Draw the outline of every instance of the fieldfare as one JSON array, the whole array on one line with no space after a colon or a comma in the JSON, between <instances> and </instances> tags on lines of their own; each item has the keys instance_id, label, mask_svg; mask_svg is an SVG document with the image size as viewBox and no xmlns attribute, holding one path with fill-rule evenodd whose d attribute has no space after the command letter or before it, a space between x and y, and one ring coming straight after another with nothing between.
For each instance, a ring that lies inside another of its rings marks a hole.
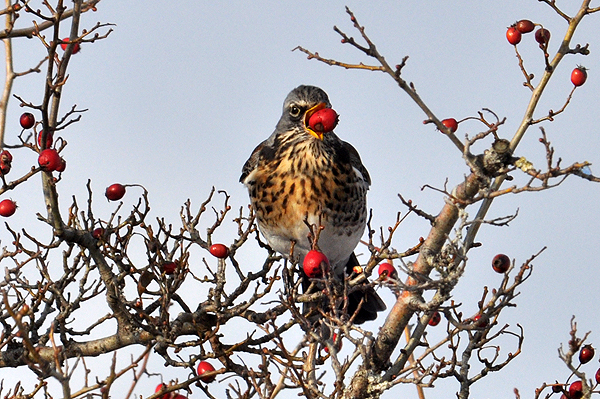
<instances>
[{"instance_id":1,"label":"fieldfare","mask_svg":"<svg viewBox=\"0 0 600 399\"><path fill-rule=\"evenodd\" d=\"M318 242L319 247L329 260L334 276L340 281L359 264L353 252L365 230L367 215L366 194L371 182L369 175L354 147L341 139L334 133L317 131L309 126L309 117L323 108L331 108L327 94L318 87L302 85L292 90L284 101L282 115L272 135L256 147L244 166L240 180L248 188L252 206L256 214L259 230L273 249L290 260L290 251L293 247L293 260L298 260L301 266L304 257L312 248L309 239L309 229L305 221L312 225L323 226ZM385 310L385 305L370 285L364 285L353 289L348 297L348 310L351 316L361 306L354 319L357 324L376 318L377 312Z\"/></svg>"}]
</instances>

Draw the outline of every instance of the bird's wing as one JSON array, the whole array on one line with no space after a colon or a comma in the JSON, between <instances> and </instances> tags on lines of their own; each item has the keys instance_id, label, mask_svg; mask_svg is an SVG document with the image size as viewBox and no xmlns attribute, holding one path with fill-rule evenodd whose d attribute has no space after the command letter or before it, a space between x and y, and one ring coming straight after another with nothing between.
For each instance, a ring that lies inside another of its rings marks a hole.
<instances>
[{"instance_id":1,"label":"bird's wing","mask_svg":"<svg viewBox=\"0 0 600 399\"><path fill-rule=\"evenodd\" d=\"M243 183L247 177L256 167L258 163L260 156L260 151L264 145L264 141L255 148L249 158L245 163L242 169L242 173L240 177L239 181Z\"/></svg>"},{"instance_id":2,"label":"bird's wing","mask_svg":"<svg viewBox=\"0 0 600 399\"><path fill-rule=\"evenodd\" d=\"M363 165L358 152L349 142L342 141L344 147L348 153L349 157L349 161L352 167L358 171L362 176L365 182L369 185L371 185L371 180L368 172L364 165Z\"/></svg>"},{"instance_id":3,"label":"bird's wing","mask_svg":"<svg viewBox=\"0 0 600 399\"><path fill-rule=\"evenodd\" d=\"M273 159L275 152L275 132L271 136L259 144L253 151L249 158L246 162L243 167L241 176L239 180L241 183L245 183L245 181L248 177L255 169L259 163L260 159Z\"/></svg>"}]
</instances>

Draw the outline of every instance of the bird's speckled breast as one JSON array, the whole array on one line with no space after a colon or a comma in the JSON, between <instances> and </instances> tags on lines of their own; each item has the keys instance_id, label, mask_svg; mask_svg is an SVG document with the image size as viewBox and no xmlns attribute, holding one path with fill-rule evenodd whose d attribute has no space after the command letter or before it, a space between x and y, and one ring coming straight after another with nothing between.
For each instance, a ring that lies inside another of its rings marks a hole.
<instances>
[{"instance_id":1,"label":"bird's speckled breast","mask_svg":"<svg viewBox=\"0 0 600 399\"><path fill-rule=\"evenodd\" d=\"M367 214L366 205L366 193L368 186L357 174L350 165L333 162L333 156L320 147L320 142L312 140L281 146L275 162L260 161L253 175L250 184L250 193L252 204L257 213L259 227L273 248L280 253L289 254L292 239L296 242L295 254L302 256L310 249L308 237L309 230L304 221L307 216L309 223L324 226L319 242L319 246L329 258L331 263L342 262L357 244L363 232Z\"/></svg>"}]
</instances>

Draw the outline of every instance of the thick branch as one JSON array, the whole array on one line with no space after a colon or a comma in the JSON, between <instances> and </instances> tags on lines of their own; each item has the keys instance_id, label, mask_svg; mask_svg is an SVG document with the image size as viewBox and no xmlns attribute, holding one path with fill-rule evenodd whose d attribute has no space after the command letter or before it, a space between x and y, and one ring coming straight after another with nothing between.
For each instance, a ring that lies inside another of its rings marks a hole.
<instances>
[{"instance_id":1,"label":"thick branch","mask_svg":"<svg viewBox=\"0 0 600 399\"><path fill-rule=\"evenodd\" d=\"M394 305L381 329L373 348L373 362L372 367L377 370L381 370L388 365L390 356L400 339L405 328L416 309L412 304L416 301L420 301L421 290L405 290ZM436 217L434 225L422 246L418 257L413 266L415 274L428 276L432 270L435 260L435 256L439 254L459 216L459 206L448 199L440 214ZM474 197L481 187L482 182L476 175L470 174L463 183L457 186L454 191L454 195L457 201L467 201ZM412 278L408 278L405 284L414 286L420 283ZM402 369L403 364L397 366Z\"/></svg>"}]
</instances>

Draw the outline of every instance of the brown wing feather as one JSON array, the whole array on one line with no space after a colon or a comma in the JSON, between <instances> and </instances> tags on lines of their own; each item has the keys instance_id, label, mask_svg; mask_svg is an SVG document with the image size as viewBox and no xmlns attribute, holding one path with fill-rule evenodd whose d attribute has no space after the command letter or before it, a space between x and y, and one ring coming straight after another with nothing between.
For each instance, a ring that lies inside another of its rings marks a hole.
<instances>
[{"instance_id":1,"label":"brown wing feather","mask_svg":"<svg viewBox=\"0 0 600 399\"><path fill-rule=\"evenodd\" d=\"M368 185L371 185L371 181L370 176L367 170L362 163L360 156L357 150L348 142L342 141L345 148L348 152L350 159L350 164L355 168L360 171Z\"/></svg>"},{"instance_id":2,"label":"brown wing feather","mask_svg":"<svg viewBox=\"0 0 600 399\"><path fill-rule=\"evenodd\" d=\"M242 173L240 177L239 181L243 183L247 176L255 169L258 164L260 157L260 153L265 145L266 139L256 147L253 151L249 158L244 165L242 169Z\"/></svg>"}]
</instances>

